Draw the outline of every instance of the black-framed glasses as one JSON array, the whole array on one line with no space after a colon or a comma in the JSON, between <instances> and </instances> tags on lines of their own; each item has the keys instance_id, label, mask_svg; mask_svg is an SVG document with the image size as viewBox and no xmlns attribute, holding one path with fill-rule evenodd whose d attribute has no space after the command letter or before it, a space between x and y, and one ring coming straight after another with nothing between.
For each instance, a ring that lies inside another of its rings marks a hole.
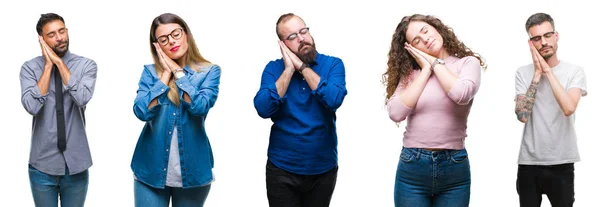
<instances>
[{"instance_id":1,"label":"black-framed glasses","mask_svg":"<svg viewBox=\"0 0 600 207\"><path fill-rule=\"evenodd\" d=\"M306 27L301 29L300 28L299 32L295 33L293 33L287 36L286 40L287 40L291 41L296 39L298 35L304 35L308 33L309 31L309 27Z\"/></svg>"},{"instance_id":2,"label":"black-framed glasses","mask_svg":"<svg viewBox=\"0 0 600 207\"><path fill-rule=\"evenodd\" d=\"M167 45L169 41L169 36L170 36L175 40L180 39L183 35L183 29L181 28L177 28L173 30L172 31L170 34L166 35L162 35L156 38L157 43L163 46Z\"/></svg>"},{"instance_id":3,"label":"black-framed glasses","mask_svg":"<svg viewBox=\"0 0 600 207\"><path fill-rule=\"evenodd\" d=\"M530 38L531 41L536 42L541 40L542 36L545 38L551 38L555 33L555 31L550 31L552 32L548 32L542 35L534 36Z\"/></svg>"}]
</instances>

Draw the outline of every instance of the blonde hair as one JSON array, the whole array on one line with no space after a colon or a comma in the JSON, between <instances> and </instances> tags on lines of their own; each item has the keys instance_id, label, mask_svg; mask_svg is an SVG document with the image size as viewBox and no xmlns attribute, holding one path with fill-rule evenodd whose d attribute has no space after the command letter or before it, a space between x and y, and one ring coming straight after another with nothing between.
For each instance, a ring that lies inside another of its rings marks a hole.
<instances>
[{"instance_id":1,"label":"blonde hair","mask_svg":"<svg viewBox=\"0 0 600 207\"><path fill-rule=\"evenodd\" d=\"M161 65L159 60L158 55L153 44L158 39L155 35L156 30L159 25L164 24L174 23L179 25L183 28L185 36L187 34L187 40L188 48L186 52L182 58L185 58L185 65L189 65L194 71L198 72L200 68L194 67L201 63L211 63L204 58L200 53L192 34L188 26L183 19L178 16L174 14L168 13L164 13L155 18L152 23L150 31L150 48L155 66L155 70L159 77L161 77L165 69ZM173 77L171 77L168 83L170 90L167 95L168 99L172 102L177 106L180 106L179 92Z\"/></svg>"}]
</instances>

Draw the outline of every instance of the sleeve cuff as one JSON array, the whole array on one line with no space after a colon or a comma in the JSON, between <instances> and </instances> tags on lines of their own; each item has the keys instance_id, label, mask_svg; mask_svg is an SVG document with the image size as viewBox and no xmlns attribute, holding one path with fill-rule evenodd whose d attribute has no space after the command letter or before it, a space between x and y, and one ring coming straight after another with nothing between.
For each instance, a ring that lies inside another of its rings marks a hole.
<instances>
[{"instance_id":1,"label":"sleeve cuff","mask_svg":"<svg viewBox=\"0 0 600 207\"><path fill-rule=\"evenodd\" d=\"M582 97L587 96L587 89L585 87L579 86L569 86L571 87L567 88L567 91L572 88L577 88L581 89L581 95Z\"/></svg>"},{"instance_id":2,"label":"sleeve cuff","mask_svg":"<svg viewBox=\"0 0 600 207\"><path fill-rule=\"evenodd\" d=\"M157 97L169 91L171 89L161 81L157 81L157 82L150 90L150 100L152 100ZM159 100L160 102L160 99Z\"/></svg>"},{"instance_id":3,"label":"sleeve cuff","mask_svg":"<svg viewBox=\"0 0 600 207\"><path fill-rule=\"evenodd\" d=\"M280 103L282 103L285 99L287 97L287 93L282 97L280 97L277 91L276 85L275 81L274 83L268 84L267 88L269 91L271 98Z\"/></svg>"},{"instance_id":4,"label":"sleeve cuff","mask_svg":"<svg viewBox=\"0 0 600 207\"><path fill-rule=\"evenodd\" d=\"M49 93L47 93L44 95L42 95L38 86L36 84L35 88L34 86L32 91L31 89L32 94L31 92L32 97L37 98L35 99L40 99L40 98L45 100L47 97Z\"/></svg>"},{"instance_id":5,"label":"sleeve cuff","mask_svg":"<svg viewBox=\"0 0 600 207\"><path fill-rule=\"evenodd\" d=\"M316 88L311 93L314 95L320 94L321 89L327 86L328 82L327 80L323 79L321 79Z\"/></svg>"}]
</instances>

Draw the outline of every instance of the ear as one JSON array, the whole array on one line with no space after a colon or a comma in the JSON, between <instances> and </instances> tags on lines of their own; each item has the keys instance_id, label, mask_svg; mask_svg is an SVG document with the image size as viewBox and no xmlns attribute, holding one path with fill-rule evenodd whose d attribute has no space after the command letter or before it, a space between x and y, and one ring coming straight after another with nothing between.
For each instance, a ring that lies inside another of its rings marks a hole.
<instances>
[{"instance_id":1,"label":"ear","mask_svg":"<svg viewBox=\"0 0 600 207\"><path fill-rule=\"evenodd\" d=\"M558 31L555 31L555 36L556 34L557 43L559 40L559 35Z\"/></svg>"}]
</instances>

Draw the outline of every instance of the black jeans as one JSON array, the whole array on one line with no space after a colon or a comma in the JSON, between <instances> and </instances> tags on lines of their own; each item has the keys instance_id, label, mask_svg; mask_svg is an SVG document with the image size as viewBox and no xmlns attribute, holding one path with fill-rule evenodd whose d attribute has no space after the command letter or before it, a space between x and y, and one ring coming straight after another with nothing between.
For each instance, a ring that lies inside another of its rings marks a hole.
<instances>
[{"instance_id":1,"label":"black jeans","mask_svg":"<svg viewBox=\"0 0 600 207\"><path fill-rule=\"evenodd\" d=\"M575 200L574 195L574 164L572 163L546 166L536 165L519 165L518 169L517 184L517 191L519 195L520 205L522 207L540 207L542 200L542 194L546 194L550 202L553 207L572 207Z\"/></svg>"},{"instance_id":2,"label":"black jeans","mask_svg":"<svg viewBox=\"0 0 600 207\"><path fill-rule=\"evenodd\" d=\"M338 166L324 173L315 175L301 175L288 172L277 167L269 161L267 161L266 170L266 180L267 194L270 207L328 207L335 187L337 176Z\"/></svg>"}]
</instances>

